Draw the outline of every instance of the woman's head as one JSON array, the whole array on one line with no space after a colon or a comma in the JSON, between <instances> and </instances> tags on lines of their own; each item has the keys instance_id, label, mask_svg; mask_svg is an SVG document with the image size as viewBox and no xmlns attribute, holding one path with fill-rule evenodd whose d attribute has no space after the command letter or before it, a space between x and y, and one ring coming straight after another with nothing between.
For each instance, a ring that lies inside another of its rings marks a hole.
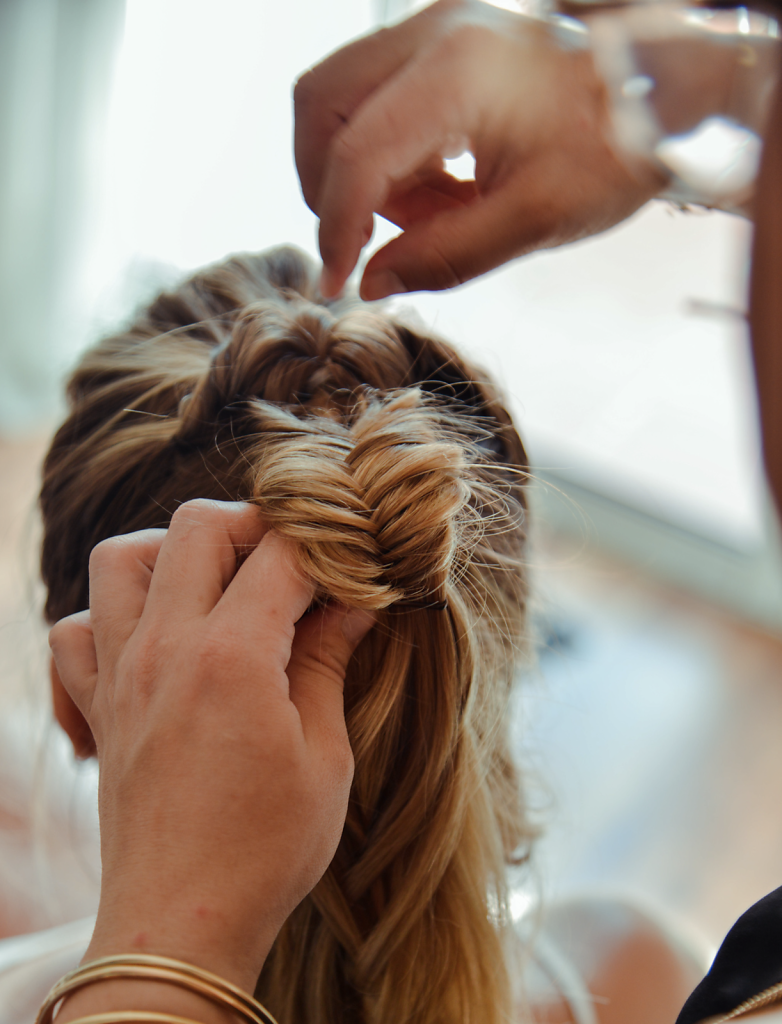
<instances>
[{"instance_id":1,"label":"woman's head","mask_svg":"<svg viewBox=\"0 0 782 1024\"><path fill-rule=\"evenodd\" d=\"M178 504L197 496L253 501L266 521L297 543L299 568L315 580L320 598L378 610L378 621L355 655L345 684L346 719L357 768L345 830L328 874L284 926L258 985L280 1021L498 1021L510 1006L502 943L503 869L530 839L502 720L524 635L523 506L524 452L493 385L445 344L354 302L322 304L316 292L314 267L294 249L278 249L262 255L234 257L197 275L154 301L125 332L105 340L85 355L69 383L70 412L46 458L41 499L44 522L42 565L50 621L88 606L88 553L105 537L167 523Z\"/></svg>"}]
</instances>

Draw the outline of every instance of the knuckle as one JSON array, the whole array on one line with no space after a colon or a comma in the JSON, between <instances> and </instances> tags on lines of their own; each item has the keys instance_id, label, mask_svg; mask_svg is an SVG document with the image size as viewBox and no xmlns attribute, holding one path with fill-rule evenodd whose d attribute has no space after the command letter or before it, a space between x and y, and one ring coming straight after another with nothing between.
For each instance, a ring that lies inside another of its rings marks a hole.
<instances>
[{"instance_id":1,"label":"knuckle","mask_svg":"<svg viewBox=\"0 0 782 1024\"><path fill-rule=\"evenodd\" d=\"M75 613L56 622L49 630L49 644L52 648L56 647L60 648L85 636L92 637L91 619L89 610Z\"/></svg>"},{"instance_id":2,"label":"knuckle","mask_svg":"<svg viewBox=\"0 0 782 1024\"><path fill-rule=\"evenodd\" d=\"M495 68L499 57L497 50L497 34L486 26L456 20L449 32L438 41L432 60L439 65L443 79L454 94L453 101L454 109L471 109L475 94L481 91L487 80L487 69Z\"/></svg>"},{"instance_id":3,"label":"knuckle","mask_svg":"<svg viewBox=\"0 0 782 1024\"><path fill-rule=\"evenodd\" d=\"M225 514L225 503L211 499L201 498L195 498L181 504L173 513L171 523L184 524L197 524L210 522L217 518L222 518Z\"/></svg>"},{"instance_id":4,"label":"knuckle","mask_svg":"<svg viewBox=\"0 0 782 1024\"><path fill-rule=\"evenodd\" d=\"M59 652L68 644L70 639L73 636L74 624L69 617L60 620L51 627L48 636L48 643L53 652Z\"/></svg>"},{"instance_id":5,"label":"knuckle","mask_svg":"<svg viewBox=\"0 0 782 1024\"><path fill-rule=\"evenodd\" d=\"M160 532L161 538L165 535L165 531L146 530L109 538L100 542L92 549L89 559L89 574L92 581L103 576L112 576L133 574L144 557L143 553L156 533Z\"/></svg>"},{"instance_id":6,"label":"knuckle","mask_svg":"<svg viewBox=\"0 0 782 1024\"><path fill-rule=\"evenodd\" d=\"M488 34L484 28L468 23L456 21L450 31L442 37L438 45L437 55L443 62L464 68L465 61L470 68L476 59L476 51L482 51Z\"/></svg>"},{"instance_id":7,"label":"knuckle","mask_svg":"<svg viewBox=\"0 0 782 1024\"><path fill-rule=\"evenodd\" d=\"M208 684L217 679L231 679L238 675L244 675L255 663L253 656L256 652L248 649L247 639L239 628L232 628L231 623L223 620L218 624L207 626L203 629L194 652L194 665L199 676Z\"/></svg>"},{"instance_id":8,"label":"knuckle","mask_svg":"<svg viewBox=\"0 0 782 1024\"><path fill-rule=\"evenodd\" d=\"M156 632L147 631L137 637L133 645L132 656L134 672L139 672L143 675L150 669L153 673L166 655L165 649L165 638Z\"/></svg>"},{"instance_id":9,"label":"knuckle","mask_svg":"<svg viewBox=\"0 0 782 1024\"><path fill-rule=\"evenodd\" d=\"M208 632L202 637L198 650L198 662L201 669L208 676L218 673L226 674L230 669L236 647L236 643L229 630L219 634L213 630Z\"/></svg>"},{"instance_id":10,"label":"knuckle","mask_svg":"<svg viewBox=\"0 0 782 1024\"><path fill-rule=\"evenodd\" d=\"M99 542L92 550L89 557L89 571L91 575L96 572L100 572L110 569L123 559L127 546L122 537L112 537Z\"/></svg>"},{"instance_id":11,"label":"knuckle","mask_svg":"<svg viewBox=\"0 0 782 1024\"><path fill-rule=\"evenodd\" d=\"M170 663L172 652L164 637L155 633L146 633L136 639L129 657L130 677L132 681L132 690L135 694L143 696L152 692L161 676L164 666Z\"/></svg>"},{"instance_id":12,"label":"knuckle","mask_svg":"<svg viewBox=\"0 0 782 1024\"><path fill-rule=\"evenodd\" d=\"M369 156L370 152L366 145L363 134L354 124L348 124L334 135L330 148L330 156L333 163L343 169L350 169L362 164Z\"/></svg>"},{"instance_id":13,"label":"knuckle","mask_svg":"<svg viewBox=\"0 0 782 1024\"><path fill-rule=\"evenodd\" d=\"M435 290L443 290L452 288L464 283L472 276L466 269L462 269L452 256L449 256L441 245L435 244L430 251L428 263L428 268L431 279L430 287Z\"/></svg>"},{"instance_id":14,"label":"knuckle","mask_svg":"<svg viewBox=\"0 0 782 1024\"><path fill-rule=\"evenodd\" d=\"M175 511L170 522L169 533L173 527L174 534L181 539L187 538L191 533L202 529L221 530L236 527L243 517L247 517L252 506L239 502L229 502L203 498L196 498L182 504Z\"/></svg>"}]
</instances>

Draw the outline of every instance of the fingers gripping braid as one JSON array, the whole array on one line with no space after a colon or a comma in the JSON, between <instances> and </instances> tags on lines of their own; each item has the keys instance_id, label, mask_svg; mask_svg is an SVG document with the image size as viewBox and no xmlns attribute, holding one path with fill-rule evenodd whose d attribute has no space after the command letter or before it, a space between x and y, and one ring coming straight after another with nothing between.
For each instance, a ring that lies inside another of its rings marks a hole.
<instances>
[{"instance_id":1,"label":"fingers gripping braid","mask_svg":"<svg viewBox=\"0 0 782 1024\"><path fill-rule=\"evenodd\" d=\"M384 398L366 398L350 428L320 417L302 421L277 409L263 410L263 456L249 460L260 467L253 480L253 497L264 519L300 545L301 567L326 594L346 604L380 610L400 601L442 600L454 559L459 534L467 527L470 491L463 478L467 462L464 447L446 438L441 422L442 412L417 389L408 389Z\"/></svg>"}]
</instances>

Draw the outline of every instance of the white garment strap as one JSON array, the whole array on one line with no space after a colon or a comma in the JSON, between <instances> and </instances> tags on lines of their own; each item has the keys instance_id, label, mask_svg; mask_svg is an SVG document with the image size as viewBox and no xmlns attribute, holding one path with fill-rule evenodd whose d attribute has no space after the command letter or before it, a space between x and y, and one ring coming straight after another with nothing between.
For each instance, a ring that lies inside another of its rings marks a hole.
<instances>
[{"instance_id":1,"label":"white garment strap","mask_svg":"<svg viewBox=\"0 0 782 1024\"><path fill-rule=\"evenodd\" d=\"M538 966L548 977L571 1011L573 1024L598 1024L594 1006L594 1000L578 970L573 965L541 930L536 934L531 953Z\"/></svg>"}]
</instances>

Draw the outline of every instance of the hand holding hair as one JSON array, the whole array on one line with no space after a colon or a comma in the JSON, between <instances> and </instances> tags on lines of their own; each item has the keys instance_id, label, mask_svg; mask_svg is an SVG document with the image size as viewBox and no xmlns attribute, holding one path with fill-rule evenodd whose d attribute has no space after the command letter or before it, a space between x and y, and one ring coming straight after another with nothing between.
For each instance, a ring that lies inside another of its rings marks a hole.
<instances>
[{"instance_id":1,"label":"hand holding hair","mask_svg":"<svg viewBox=\"0 0 782 1024\"><path fill-rule=\"evenodd\" d=\"M493 1024L509 1019L513 996L504 929L492 908L507 906L506 864L523 861L534 835L509 749L505 712L526 645L525 452L495 384L445 342L353 301L324 304L315 284L319 269L293 248L231 257L158 296L128 328L86 352L68 383L69 411L44 462L42 571L51 623L90 605L92 620L77 615L52 632L57 667L76 704L61 689L58 715L85 754L95 741L100 759L105 873L101 911L90 957L144 949L210 970L256 995L280 1024L312 1020L397 1020L474 1019ZM68 997L68 1015L101 992L108 1010L128 1005L128 987L155 984L122 978ZM342 624L362 630L375 613L376 623L345 667L357 634L342 635L340 607L365 610ZM173 1012L171 985L149 994L149 1011ZM225 497L246 500L252 507L189 500ZM199 1021L214 1007L186 1009L176 1010ZM332 610L303 616L313 597ZM258 545L235 574L238 553Z\"/></svg>"},{"instance_id":2,"label":"hand holding hair","mask_svg":"<svg viewBox=\"0 0 782 1024\"><path fill-rule=\"evenodd\" d=\"M605 93L588 51L562 49L545 24L474 0L440 0L413 17L349 44L300 77L295 89L295 152L304 198L320 219L320 247L325 266L322 293L333 296L342 288L371 234L373 214L377 212L402 228L402 234L375 253L365 270L360 293L365 300L405 291L448 288L475 277L519 255L593 234L621 221L659 191L665 179L648 168L634 176L613 151ZM467 145L476 158L476 181L463 183L445 172L442 158Z\"/></svg>"},{"instance_id":3,"label":"hand holding hair","mask_svg":"<svg viewBox=\"0 0 782 1024\"><path fill-rule=\"evenodd\" d=\"M252 992L266 954L284 920L319 879L334 854L343 827L353 767L342 707L342 683L351 652L372 623L372 615L333 606L307 613L314 587L293 569L289 542L263 526L256 507L201 500L181 505L167 530L147 530L105 541L93 550L90 566L90 610L63 619L51 630L55 688L62 686L73 702L71 725L82 717L94 739L101 767L99 800L103 873L99 916L87 959L134 952L165 955L201 966ZM57 1022L99 1010L139 1009L140 982L109 982L83 990L67 1000ZM200 1000L167 984L148 984L149 1010L193 1013L199 1021L226 1019ZM83 745L86 728L73 730Z\"/></svg>"}]
</instances>

